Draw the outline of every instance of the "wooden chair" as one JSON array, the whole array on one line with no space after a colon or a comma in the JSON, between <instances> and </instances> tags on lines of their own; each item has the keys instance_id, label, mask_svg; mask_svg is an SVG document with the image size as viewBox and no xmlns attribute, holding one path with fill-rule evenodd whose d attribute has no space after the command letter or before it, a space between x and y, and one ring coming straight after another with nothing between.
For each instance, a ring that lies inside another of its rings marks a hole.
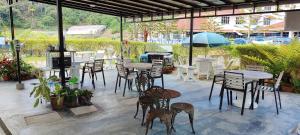
<instances>
[{"instance_id":1,"label":"wooden chair","mask_svg":"<svg viewBox=\"0 0 300 135\"><path fill-rule=\"evenodd\" d=\"M229 72L225 71L224 74L224 79L221 91L221 95L219 109L220 110L222 109L222 105L224 92L226 89L227 95L227 100L229 105L229 102L232 106L232 93L231 91L242 92L243 92L243 100L241 112L241 114L242 116L244 112L245 102L246 97L248 90L248 86L250 83L251 87L251 104L250 109L253 109L254 92L253 89L253 81L249 82L245 82L244 74L242 73ZM229 89L230 91L230 98L229 97Z\"/></svg>"},{"instance_id":2,"label":"wooden chair","mask_svg":"<svg viewBox=\"0 0 300 135\"><path fill-rule=\"evenodd\" d=\"M279 75L275 84L276 85L271 86L259 85L257 82L256 89L260 91L272 92L274 93L274 97L275 101L277 114L279 114L278 105L278 101L279 103L280 109L282 108L281 105L281 100L279 88L280 84L281 81L284 73L284 71L282 71ZM277 98L276 91L278 95L278 100L277 102Z\"/></svg>"},{"instance_id":3,"label":"wooden chair","mask_svg":"<svg viewBox=\"0 0 300 135\"><path fill-rule=\"evenodd\" d=\"M87 62L89 63L85 63L82 70L82 75L81 84L81 88L83 86L85 75L87 72L89 75L91 79L92 77L92 84L94 89L95 89L94 74L95 76L93 69L94 71L93 66L95 64L91 63Z\"/></svg>"}]
</instances>

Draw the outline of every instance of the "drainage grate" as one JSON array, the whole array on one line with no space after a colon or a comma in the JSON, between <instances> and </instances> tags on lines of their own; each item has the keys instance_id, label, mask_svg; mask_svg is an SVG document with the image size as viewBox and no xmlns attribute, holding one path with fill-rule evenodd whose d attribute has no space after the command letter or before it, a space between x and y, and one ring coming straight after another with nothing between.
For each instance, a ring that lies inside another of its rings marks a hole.
<instances>
[{"instance_id":1,"label":"drainage grate","mask_svg":"<svg viewBox=\"0 0 300 135\"><path fill-rule=\"evenodd\" d=\"M2 129L5 134L6 135L12 135L12 134L7 127L1 118L0 119L0 126L1 130L0 128L1 131Z\"/></svg>"}]
</instances>

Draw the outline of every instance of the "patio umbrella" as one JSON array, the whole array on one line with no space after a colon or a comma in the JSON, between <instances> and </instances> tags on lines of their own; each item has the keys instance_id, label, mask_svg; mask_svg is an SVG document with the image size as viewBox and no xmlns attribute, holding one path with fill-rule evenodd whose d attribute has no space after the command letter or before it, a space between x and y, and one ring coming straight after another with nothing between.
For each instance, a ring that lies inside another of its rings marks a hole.
<instances>
[{"instance_id":1,"label":"patio umbrella","mask_svg":"<svg viewBox=\"0 0 300 135\"><path fill-rule=\"evenodd\" d=\"M194 34L193 37L193 47L216 47L224 45L229 45L230 43L228 39L227 39L223 36L219 34L215 33L208 32L204 32L202 33ZM189 38L185 38L182 42L182 45L187 46L191 45L190 44L190 42ZM205 57L207 54L207 50L205 50Z\"/></svg>"}]
</instances>

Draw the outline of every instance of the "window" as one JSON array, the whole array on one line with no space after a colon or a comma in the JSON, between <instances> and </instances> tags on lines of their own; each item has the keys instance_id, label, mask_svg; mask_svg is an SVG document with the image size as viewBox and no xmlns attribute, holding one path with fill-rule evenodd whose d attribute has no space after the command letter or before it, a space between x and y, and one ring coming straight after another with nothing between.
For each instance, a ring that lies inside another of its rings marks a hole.
<instances>
[{"instance_id":1,"label":"window","mask_svg":"<svg viewBox=\"0 0 300 135\"><path fill-rule=\"evenodd\" d=\"M265 25L270 25L271 21L271 19L269 18L264 18L263 23Z\"/></svg>"},{"instance_id":2,"label":"window","mask_svg":"<svg viewBox=\"0 0 300 135\"><path fill-rule=\"evenodd\" d=\"M239 16L237 17L236 18L236 24L243 24L244 20L244 18L240 16Z\"/></svg>"},{"instance_id":3,"label":"window","mask_svg":"<svg viewBox=\"0 0 300 135\"><path fill-rule=\"evenodd\" d=\"M229 16L225 16L221 18L221 24L229 24L229 20L230 20Z\"/></svg>"}]
</instances>

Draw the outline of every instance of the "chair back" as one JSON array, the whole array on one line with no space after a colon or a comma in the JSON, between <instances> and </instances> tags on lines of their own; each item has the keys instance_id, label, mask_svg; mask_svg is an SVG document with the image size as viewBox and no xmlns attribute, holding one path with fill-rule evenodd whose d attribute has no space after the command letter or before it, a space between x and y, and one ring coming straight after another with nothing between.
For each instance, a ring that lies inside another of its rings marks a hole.
<instances>
[{"instance_id":1,"label":"chair back","mask_svg":"<svg viewBox=\"0 0 300 135\"><path fill-rule=\"evenodd\" d=\"M116 64L116 66L119 76L124 77L126 76L126 72L124 67L123 64Z\"/></svg>"},{"instance_id":2,"label":"chair back","mask_svg":"<svg viewBox=\"0 0 300 135\"><path fill-rule=\"evenodd\" d=\"M159 64L153 64L151 69L150 72L151 77L162 76L163 72L162 73L163 67L163 65Z\"/></svg>"},{"instance_id":3,"label":"chair back","mask_svg":"<svg viewBox=\"0 0 300 135\"><path fill-rule=\"evenodd\" d=\"M163 65L163 60L157 59L152 59L152 64L159 64Z\"/></svg>"},{"instance_id":4,"label":"chair back","mask_svg":"<svg viewBox=\"0 0 300 135\"><path fill-rule=\"evenodd\" d=\"M278 90L279 87L284 73L284 71L280 72L280 73L274 86L275 90Z\"/></svg>"},{"instance_id":5,"label":"chair back","mask_svg":"<svg viewBox=\"0 0 300 135\"><path fill-rule=\"evenodd\" d=\"M139 93L140 98L141 96L145 96L145 91L151 88L151 79L146 75L148 74L143 74L141 73L135 80L137 90Z\"/></svg>"},{"instance_id":6,"label":"chair back","mask_svg":"<svg viewBox=\"0 0 300 135\"><path fill-rule=\"evenodd\" d=\"M243 73L239 73L233 72L224 71L224 80L223 84L225 89L228 89L238 91L244 91L244 75Z\"/></svg>"},{"instance_id":7,"label":"chair back","mask_svg":"<svg viewBox=\"0 0 300 135\"><path fill-rule=\"evenodd\" d=\"M98 60L94 60L94 66L93 64L94 71L102 71L103 70L104 60L105 59L96 59Z\"/></svg>"},{"instance_id":8,"label":"chair back","mask_svg":"<svg viewBox=\"0 0 300 135\"><path fill-rule=\"evenodd\" d=\"M264 66L256 65L246 65L246 70L257 71L264 71Z\"/></svg>"}]
</instances>

